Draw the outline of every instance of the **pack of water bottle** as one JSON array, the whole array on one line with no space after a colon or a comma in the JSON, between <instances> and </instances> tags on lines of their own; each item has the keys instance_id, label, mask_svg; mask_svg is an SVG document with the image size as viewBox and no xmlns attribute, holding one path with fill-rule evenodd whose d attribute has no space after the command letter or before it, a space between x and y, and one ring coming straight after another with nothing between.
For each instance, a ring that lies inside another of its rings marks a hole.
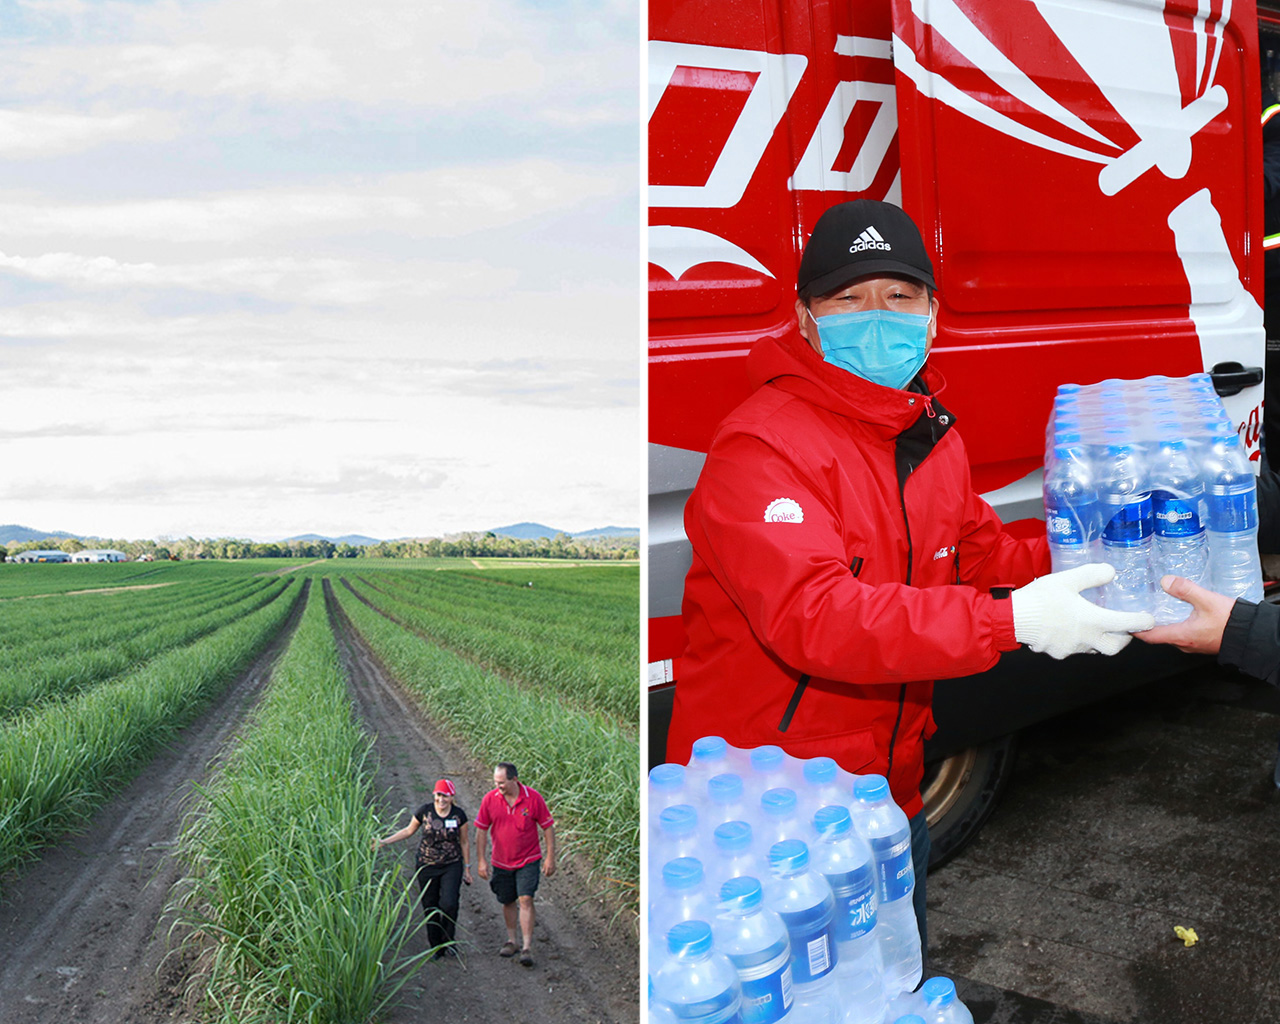
<instances>
[{"instance_id":1,"label":"pack of water bottle","mask_svg":"<svg viewBox=\"0 0 1280 1024\"><path fill-rule=\"evenodd\" d=\"M1258 551L1256 481L1248 456L1206 373L1181 378L1151 377L1134 381L1110 380L1088 386L1060 385L1046 433L1044 507L1054 572L1091 562L1107 562L1116 568L1116 578L1097 592L1083 595L1110 609L1151 612L1161 624L1183 620L1191 607L1164 594L1158 583L1165 574L1179 575L1228 597L1262 600L1262 577Z\"/></svg>"},{"instance_id":2,"label":"pack of water bottle","mask_svg":"<svg viewBox=\"0 0 1280 1024\"><path fill-rule=\"evenodd\" d=\"M895 1024L903 1013L947 1012L924 1017L931 1023L972 1021L953 992L934 1008L915 990L923 973L920 942L912 901L915 883L908 819L893 800L883 776L853 776L826 756L800 761L773 745L744 750L710 735L695 742L688 765L662 764L649 772L649 875L647 880L651 1024L662 1021L705 1024Z\"/></svg>"}]
</instances>

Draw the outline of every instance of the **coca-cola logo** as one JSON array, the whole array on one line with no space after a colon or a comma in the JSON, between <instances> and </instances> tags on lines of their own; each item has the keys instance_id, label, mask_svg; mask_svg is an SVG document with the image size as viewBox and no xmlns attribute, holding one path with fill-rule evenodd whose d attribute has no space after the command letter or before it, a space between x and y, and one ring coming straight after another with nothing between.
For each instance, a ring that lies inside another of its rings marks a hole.
<instances>
[{"instance_id":1,"label":"coca-cola logo","mask_svg":"<svg viewBox=\"0 0 1280 1024\"><path fill-rule=\"evenodd\" d=\"M764 512L764 522L793 523L802 523L804 518L803 509L793 498L779 498L771 502Z\"/></svg>"}]
</instances>

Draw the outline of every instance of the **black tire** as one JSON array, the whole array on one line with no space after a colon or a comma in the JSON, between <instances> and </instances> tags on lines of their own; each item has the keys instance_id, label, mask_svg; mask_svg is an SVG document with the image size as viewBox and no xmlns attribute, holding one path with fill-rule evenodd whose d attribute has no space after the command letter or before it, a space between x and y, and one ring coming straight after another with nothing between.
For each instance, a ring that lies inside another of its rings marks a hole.
<instances>
[{"instance_id":1,"label":"black tire","mask_svg":"<svg viewBox=\"0 0 1280 1024\"><path fill-rule=\"evenodd\" d=\"M931 848L928 867L933 870L945 863L959 852L975 837L994 809L1013 772L1016 755L1016 734L1009 734L967 749L941 761L926 766L921 789L929 829Z\"/></svg>"}]
</instances>

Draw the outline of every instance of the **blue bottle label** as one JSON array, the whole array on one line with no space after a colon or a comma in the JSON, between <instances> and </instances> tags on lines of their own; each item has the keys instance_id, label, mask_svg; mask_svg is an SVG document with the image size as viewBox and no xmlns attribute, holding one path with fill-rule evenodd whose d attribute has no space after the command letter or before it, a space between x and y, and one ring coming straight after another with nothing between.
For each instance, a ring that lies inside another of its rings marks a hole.
<instances>
[{"instance_id":1,"label":"blue bottle label","mask_svg":"<svg viewBox=\"0 0 1280 1024\"><path fill-rule=\"evenodd\" d=\"M1198 498L1180 498L1168 491L1159 490L1151 492L1155 533L1161 537L1172 538L1192 537L1201 533L1204 527L1200 517L1200 502Z\"/></svg>"},{"instance_id":2,"label":"blue bottle label","mask_svg":"<svg viewBox=\"0 0 1280 1024\"><path fill-rule=\"evenodd\" d=\"M873 839L871 843L877 866L881 902L891 902L908 896L914 891L914 877L909 832L893 837Z\"/></svg>"},{"instance_id":3,"label":"blue bottle label","mask_svg":"<svg viewBox=\"0 0 1280 1024\"><path fill-rule=\"evenodd\" d=\"M738 968L742 994L740 1013L743 1024L774 1024L786 1014L793 1002L792 985L792 971L789 959L789 948L784 946L779 956L765 963L752 968Z\"/></svg>"},{"instance_id":4,"label":"blue bottle label","mask_svg":"<svg viewBox=\"0 0 1280 1024\"><path fill-rule=\"evenodd\" d=\"M1227 488L1210 488L1209 507L1209 528L1215 532L1230 533L1256 529L1258 524L1257 516L1256 493L1253 488L1233 493L1227 493Z\"/></svg>"},{"instance_id":5,"label":"blue bottle label","mask_svg":"<svg viewBox=\"0 0 1280 1024\"><path fill-rule=\"evenodd\" d=\"M1104 543L1122 547L1138 546L1153 533L1152 501L1150 493L1145 493L1119 506L1108 505L1106 511L1112 513L1103 531Z\"/></svg>"},{"instance_id":6,"label":"blue bottle label","mask_svg":"<svg viewBox=\"0 0 1280 1024\"><path fill-rule=\"evenodd\" d=\"M1089 520L1096 514L1092 506L1083 506L1077 509L1065 504L1058 505L1050 496L1046 495L1045 500L1046 528L1048 537L1051 543L1066 546L1079 546L1085 543Z\"/></svg>"},{"instance_id":7,"label":"blue bottle label","mask_svg":"<svg viewBox=\"0 0 1280 1024\"><path fill-rule=\"evenodd\" d=\"M826 913L818 921L811 910L795 914L780 914L787 928L792 948L792 969L795 982L804 984L821 978L835 968L836 956L831 934L831 917Z\"/></svg>"},{"instance_id":8,"label":"blue bottle label","mask_svg":"<svg viewBox=\"0 0 1280 1024\"><path fill-rule=\"evenodd\" d=\"M833 919L833 933L837 942L847 942L860 937L871 931L876 924L875 877L873 870L864 869L840 874L830 874L825 876L832 888L836 901L836 912Z\"/></svg>"}]
</instances>

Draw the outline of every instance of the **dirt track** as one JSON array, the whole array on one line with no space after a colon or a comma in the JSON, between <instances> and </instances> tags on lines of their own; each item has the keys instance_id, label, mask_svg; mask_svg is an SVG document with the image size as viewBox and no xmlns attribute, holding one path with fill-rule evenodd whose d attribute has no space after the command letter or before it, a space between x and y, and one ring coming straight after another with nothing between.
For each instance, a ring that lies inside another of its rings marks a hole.
<instances>
[{"instance_id":1,"label":"dirt track","mask_svg":"<svg viewBox=\"0 0 1280 1024\"><path fill-rule=\"evenodd\" d=\"M292 630L293 620L274 644L205 714L181 734L180 746L165 752L86 824L84 835L63 840L17 876L7 877L0 901L0 1020L7 1024L146 1024L197 1020L191 1000L184 998L186 963L179 955L166 958L168 925L163 911L182 868L170 855L193 784L234 736ZM382 1019L390 1024L428 1019L482 1022L512 1019L585 1022L638 1020L637 943L607 926L608 909L588 896L581 871L569 862L539 890L535 966L528 970L495 954L504 937L500 909L483 881L463 888L458 935L462 956L428 964L403 989L402 1004ZM384 769L378 784L398 828L442 774L456 781L459 804L472 814L491 781L491 767L470 761L411 706L339 615L335 622L342 659L351 676L352 694L376 743ZM411 842L395 851L407 868L412 864Z\"/></svg>"}]
</instances>

